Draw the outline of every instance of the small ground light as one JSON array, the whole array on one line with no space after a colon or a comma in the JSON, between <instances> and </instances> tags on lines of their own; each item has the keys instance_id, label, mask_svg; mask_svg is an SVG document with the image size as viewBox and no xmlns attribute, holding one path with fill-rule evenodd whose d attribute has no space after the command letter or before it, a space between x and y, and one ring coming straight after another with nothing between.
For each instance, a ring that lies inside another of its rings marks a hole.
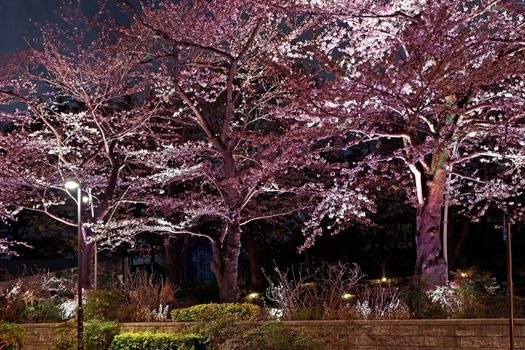
<instances>
[{"instance_id":1,"label":"small ground light","mask_svg":"<svg viewBox=\"0 0 525 350\"><path fill-rule=\"evenodd\" d=\"M385 277L382 277L381 280L382 283L385 283L389 280Z\"/></svg>"},{"instance_id":2,"label":"small ground light","mask_svg":"<svg viewBox=\"0 0 525 350\"><path fill-rule=\"evenodd\" d=\"M461 272L460 275L462 277L466 277L469 275L467 273L463 272Z\"/></svg>"},{"instance_id":3,"label":"small ground light","mask_svg":"<svg viewBox=\"0 0 525 350\"><path fill-rule=\"evenodd\" d=\"M342 299L345 300L349 300L353 298L354 296L354 295L349 293L345 293L342 295Z\"/></svg>"},{"instance_id":4,"label":"small ground light","mask_svg":"<svg viewBox=\"0 0 525 350\"><path fill-rule=\"evenodd\" d=\"M251 300L252 299L256 299L260 297L260 293L254 292L250 293L246 296L246 298Z\"/></svg>"}]
</instances>

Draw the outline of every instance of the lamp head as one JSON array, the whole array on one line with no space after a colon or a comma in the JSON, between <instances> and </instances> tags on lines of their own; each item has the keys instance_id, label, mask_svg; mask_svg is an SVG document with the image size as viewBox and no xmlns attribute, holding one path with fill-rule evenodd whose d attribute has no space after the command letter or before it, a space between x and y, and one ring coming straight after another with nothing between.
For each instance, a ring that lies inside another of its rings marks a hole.
<instances>
[{"instance_id":1,"label":"lamp head","mask_svg":"<svg viewBox=\"0 0 525 350\"><path fill-rule=\"evenodd\" d=\"M80 186L79 182L77 180L73 179L68 179L70 180L66 180L65 185L66 188L70 190L74 190L79 188Z\"/></svg>"}]
</instances>

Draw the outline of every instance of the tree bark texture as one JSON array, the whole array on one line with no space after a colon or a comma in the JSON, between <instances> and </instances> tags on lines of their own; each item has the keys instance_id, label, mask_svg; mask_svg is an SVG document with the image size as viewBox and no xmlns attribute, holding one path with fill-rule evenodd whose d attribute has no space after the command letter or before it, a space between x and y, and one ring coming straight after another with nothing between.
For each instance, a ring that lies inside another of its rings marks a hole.
<instances>
[{"instance_id":1,"label":"tree bark texture","mask_svg":"<svg viewBox=\"0 0 525 350\"><path fill-rule=\"evenodd\" d=\"M238 275L238 266L241 244L241 235L240 226L235 222L226 226L227 231L222 247L220 242L216 241L212 244L212 258L211 269L215 276L219 290L220 302L237 302L239 298Z\"/></svg>"},{"instance_id":2,"label":"tree bark texture","mask_svg":"<svg viewBox=\"0 0 525 350\"><path fill-rule=\"evenodd\" d=\"M428 289L434 288L437 285L444 285L446 280L446 265L443 254L440 231L442 219L442 211L447 172L443 169L437 169L434 173L432 178L426 181L427 194L424 204L418 208L416 220L416 261L414 275L415 279L423 288Z\"/></svg>"}]
</instances>

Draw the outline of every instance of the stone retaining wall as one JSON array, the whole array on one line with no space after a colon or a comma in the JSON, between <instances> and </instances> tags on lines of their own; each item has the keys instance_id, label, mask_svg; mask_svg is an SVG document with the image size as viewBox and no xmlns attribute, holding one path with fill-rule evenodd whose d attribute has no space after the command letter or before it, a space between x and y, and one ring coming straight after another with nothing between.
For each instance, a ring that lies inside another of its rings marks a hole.
<instances>
[{"instance_id":1,"label":"stone retaining wall","mask_svg":"<svg viewBox=\"0 0 525 350\"><path fill-rule=\"evenodd\" d=\"M509 349L508 326L508 321L504 319L475 319L471 320L407 320L385 321L296 321L282 322L286 327L300 329L318 339L324 344L323 349L330 350L482 350ZM57 324L22 324L25 334L23 350L53 350L60 336L60 331ZM192 325L188 323L163 322L165 323L127 323L121 324L121 329L134 331L157 330L177 332L188 328ZM515 323L515 349L525 350L525 319L518 319Z\"/></svg>"}]
</instances>

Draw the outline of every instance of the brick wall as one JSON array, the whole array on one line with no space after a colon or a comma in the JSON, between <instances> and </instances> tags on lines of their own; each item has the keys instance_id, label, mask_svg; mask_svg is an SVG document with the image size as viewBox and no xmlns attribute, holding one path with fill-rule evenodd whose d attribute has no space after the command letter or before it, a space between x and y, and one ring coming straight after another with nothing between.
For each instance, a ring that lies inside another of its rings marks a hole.
<instances>
[{"instance_id":1,"label":"brick wall","mask_svg":"<svg viewBox=\"0 0 525 350\"><path fill-rule=\"evenodd\" d=\"M508 330L508 321L503 319L476 319L474 320L409 320L387 321L298 321L282 322L287 327L299 329L322 341L324 349L331 350L482 350L509 349ZM25 338L23 350L53 350L61 333L57 324L24 324ZM140 331L157 329L157 330L178 332L188 328L192 324L164 322L166 323L125 323L120 325L122 330ZM516 340L515 349L525 350L525 319L519 319L515 321Z\"/></svg>"}]
</instances>

